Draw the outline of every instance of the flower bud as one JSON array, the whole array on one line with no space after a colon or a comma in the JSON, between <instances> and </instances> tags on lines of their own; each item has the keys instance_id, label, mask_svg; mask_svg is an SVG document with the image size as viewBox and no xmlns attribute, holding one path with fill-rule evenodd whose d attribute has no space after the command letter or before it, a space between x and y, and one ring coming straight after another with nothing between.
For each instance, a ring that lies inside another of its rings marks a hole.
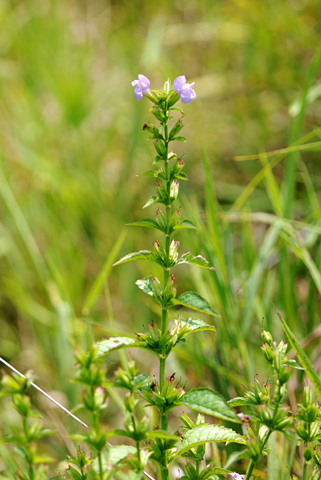
<instances>
[{"instance_id":1,"label":"flower bud","mask_svg":"<svg viewBox=\"0 0 321 480\"><path fill-rule=\"evenodd\" d=\"M12 397L13 402L16 409L21 415L25 417L29 416L30 407L31 405L30 397L26 395L17 394L13 394Z\"/></svg>"},{"instance_id":2,"label":"flower bud","mask_svg":"<svg viewBox=\"0 0 321 480\"><path fill-rule=\"evenodd\" d=\"M312 395L312 391L311 387L307 386L304 386L303 399L303 405L306 407L312 403L313 401Z\"/></svg>"},{"instance_id":3,"label":"flower bud","mask_svg":"<svg viewBox=\"0 0 321 480\"><path fill-rule=\"evenodd\" d=\"M169 108L175 104L180 98L178 94L179 93L173 92L168 98L168 106Z\"/></svg>"},{"instance_id":4,"label":"flower bud","mask_svg":"<svg viewBox=\"0 0 321 480\"><path fill-rule=\"evenodd\" d=\"M293 424L293 421L291 417L284 417L275 427L276 429L280 431L285 429L291 426L292 428Z\"/></svg>"},{"instance_id":5,"label":"flower bud","mask_svg":"<svg viewBox=\"0 0 321 480\"><path fill-rule=\"evenodd\" d=\"M290 367L286 366L283 367L282 367L279 373L279 379L280 385L286 384L289 379L291 375L292 371L292 370Z\"/></svg>"},{"instance_id":6,"label":"flower bud","mask_svg":"<svg viewBox=\"0 0 321 480\"><path fill-rule=\"evenodd\" d=\"M155 277L154 276L151 280L151 284L152 290L156 298L161 298L163 294L163 288L159 280Z\"/></svg>"},{"instance_id":7,"label":"flower bud","mask_svg":"<svg viewBox=\"0 0 321 480\"><path fill-rule=\"evenodd\" d=\"M94 397L94 402L96 409L99 409L103 405L105 398L105 391L103 387L99 386L95 388Z\"/></svg>"},{"instance_id":8,"label":"flower bud","mask_svg":"<svg viewBox=\"0 0 321 480\"><path fill-rule=\"evenodd\" d=\"M310 426L310 439L313 440L319 435L320 431L320 423L318 422L312 422Z\"/></svg>"},{"instance_id":9,"label":"flower bud","mask_svg":"<svg viewBox=\"0 0 321 480\"><path fill-rule=\"evenodd\" d=\"M321 467L321 447L319 446L317 446L314 451L314 459L316 463L319 468Z\"/></svg>"},{"instance_id":10,"label":"flower bud","mask_svg":"<svg viewBox=\"0 0 321 480\"><path fill-rule=\"evenodd\" d=\"M297 423L294 428L297 434L303 441L307 441L309 437L309 435L307 431L306 431L304 427L301 423Z\"/></svg>"},{"instance_id":11,"label":"flower bud","mask_svg":"<svg viewBox=\"0 0 321 480\"><path fill-rule=\"evenodd\" d=\"M19 384L19 382L15 380L12 376L8 375L3 375L1 382L2 386L6 388L12 393L17 393L22 391L24 385Z\"/></svg>"},{"instance_id":12,"label":"flower bud","mask_svg":"<svg viewBox=\"0 0 321 480\"><path fill-rule=\"evenodd\" d=\"M280 350L276 349L275 351L274 349L274 355L273 353L274 359L274 366L276 371L279 372L281 368L281 359L282 355Z\"/></svg>"},{"instance_id":13,"label":"flower bud","mask_svg":"<svg viewBox=\"0 0 321 480\"><path fill-rule=\"evenodd\" d=\"M185 162L181 159L177 159L177 160L173 167L171 173L171 177L173 174L173 176L179 173L180 173L183 168L185 164Z\"/></svg>"},{"instance_id":14,"label":"flower bud","mask_svg":"<svg viewBox=\"0 0 321 480\"><path fill-rule=\"evenodd\" d=\"M157 241L153 242L153 245L156 251L156 255L164 262L164 261L166 258L166 253L162 245L159 240L155 240Z\"/></svg>"},{"instance_id":15,"label":"flower bud","mask_svg":"<svg viewBox=\"0 0 321 480\"><path fill-rule=\"evenodd\" d=\"M141 420L138 425L137 429L137 433L141 434L145 434L148 430L149 426L149 418L145 415Z\"/></svg>"},{"instance_id":16,"label":"flower bud","mask_svg":"<svg viewBox=\"0 0 321 480\"><path fill-rule=\"evenodd\" d=\"M132 394L128 393L127 392L124 399L125 409L131 413L134 411L135 407L135 400Z\"/></svg>"},{"instance_id":17,"label":"flower bud","mask_svg":"<svg viewBox=\"0 0 321 480\"><path fill-rule=\"evenodd\" d=\"M156 215L155 220L158 225L163 231L166 229L167 225L166 217L164 215L161 209L158 209L156 213Z\"/></svg>"},{"instance_id":18,"label":"flower bud","mask_svg":"<svg viewBox=\"0 0 321 480\"><path fill-rule=\"evenodd\" d=\"M175 285L175 276L172 274L171 273L169 278L170 286L170 290L173 297L174 298L175 298L177 291L177 289Z\"/></svg>"},{"instance_id":19,"label":"flower bud","mask_svg":"<svg viewBox=\"0 0 321 480\"><path fill-rule=\"evenodd\" d=\"M168 94L170 92L171 88L171 83L169 79L164 83L164 93Z\"/></svg>"},{"instance_id":20,"label":"flower bud","mask_svg":"<svg viewBox=\"0 0 321 480\"><path fill-rule=\"evenodd\" d=\"M178 247L180 246L180 242L173 240L172 241L170 245L169 253L169 257L172 262L176 262L178 258Z\"/></svg>"},{"instance_id":21,"label":"flower bud","mask_svg":"<svg viewBox=\"0 0 321 480\"><path fill-rule=\"evenodd\" d=\"M155 189L158 197L160 198L158 199L164 199L167 195L167 193L161 181L159 181L155 184Z\"/></svg>"},{"instance_id":22,"label":"flower bud","mask_svg":"<svg viewBox=\"0 0 321 480\"><path fill-rule=\"evenodd\" d=\"M315 404L311 404L307 406L306 411L306 416L307 422L311 423L315 420L317 416L319 411L319 407Z\"/></svg>"},{"instance_id":23,"label":"flower bud","mask_svg":"<svg viewBox=\"0 0 321 480\"><path fill-rule=\"evenodd\" d=\"M271 346L269 344L265 343L262 347L261 345L261 350L262 350L267 361L271 364L273 363L273 350Z\"/></svg>"},{"instance_id":24,"label":"flower bud","mask_svg":"<svg viewBox=\"0 0 321 480\"><path fill-rule=\"evenodd\" d=\"M157 152L160 157L164 157L167 153L167 151L166 147L162 141L158 139L157 138L154 142L154 145Z\"/></svg>"},{"instance_id":25,"label":"flower bud","mask_svg":"<svg viewBox=\"0 0 321 480\"><path fill-rule=\"evenodd\" d=\"M273 339L271 333L267 331L263 330L261 334L262 341L265 343L266 343L271 346L273 341Z\"/></svg>"},{"instance_id":26,"label":"flower bud","mask_svg":"<svg viewBox=\"0 0 321 480\"><path fill-rule=\"evenodd\" d=\"M170 188L170 198L171 200L175 200L177 198L179 191L179 182L177 180L173 180L171 183Z\"/></svg>"},{"instance_id":27,"label":"flower bud","mask_svg":"<svg viewBox=\"0 0 321 480\"><path fill-rule=\"evenodd\" d=\"M313 449L313 444L311 443L309 443L304 450L303 453L304 458L306 462L309 462L313 457L314 452Z\"/></svg>"}]
</instances>

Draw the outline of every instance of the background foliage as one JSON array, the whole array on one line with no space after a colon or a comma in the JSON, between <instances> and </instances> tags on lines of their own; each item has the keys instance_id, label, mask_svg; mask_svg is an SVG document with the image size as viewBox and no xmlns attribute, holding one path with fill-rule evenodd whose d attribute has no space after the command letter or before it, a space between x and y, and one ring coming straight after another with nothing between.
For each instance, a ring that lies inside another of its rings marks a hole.
<instances>
[{"instance_id":1,"label":"background foliage","mask_svg":"<svg viewBox=\"0 0 321 480\"><path fill-rule=\"evenodd\" d=\"M319 126L321 113L318 45L321 19L318 0L265 1L252 0L224 1L95 1L0 0L0 215L0 354L23 371L33 367L43 388L54 392L69 408L76 405L79 391L69 380L74 376L73 353L76 343L86 348L91 340L113 333L138 331L160 312L147 302L134 284L136 279L151 272L148 264L123 265L111 270L111 263L127 252L151 247L153 232L122 226L143 217L141 207L152 188L149 179L135 177L149 169L153 146L146 143L142 125L148 118L145 101L135 103L130 83L140 72L151 78L152 88L161 88L164 80L183 74L196 84L197 100L188 107L185 135L189 143L180 145L190 182L184 185L184 214L201 228L180 240L195 254L204 254L218 270L204 273L188 267L179 271L180 286L202 292L223 318L215 320L217 334L200 334L198 343L184 345L172 359L171 371L190 386L210 386L230 398L261 372L259 345L263 316L266 327L281 338L282 330L272 307L273 301L302 342L316 367L320 364L319 349L314 346L321 333L318 327L321 282L320 273L320 198L321 174L318 150L285 157L253 187L243 190L268 161L265 156L258 160L235 162L232 156L260 153L286 146ZM62 435L47 441L52 455L61 459L74 448L66 433L75 426L48 404L42 404ZM19 420L4 400L0 416L1 430ZM117 397L106 412L106 422L117 423ZM6 446L0 446L0 471L11 465ZM142 371L154 361L147 355L138 359ZM114 355L110 371L127 358ZM300 375L292 389L300 389ZM291 408L297 402L293 393ZM311 140L318 140L318 130Z\"/></svg>"}]
</instances>

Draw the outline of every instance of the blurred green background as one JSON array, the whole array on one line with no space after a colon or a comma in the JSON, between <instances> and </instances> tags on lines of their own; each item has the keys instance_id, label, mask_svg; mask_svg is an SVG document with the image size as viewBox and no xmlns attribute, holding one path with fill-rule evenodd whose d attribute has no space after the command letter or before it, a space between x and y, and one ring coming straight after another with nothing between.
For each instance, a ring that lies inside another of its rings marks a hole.
<instances>
[{"instance_id":1,"label":"blurred green background","mask_svg":"<svg viewBox=\"0 0 321 480\"><path fill-rule=\"evenodd\" d=\"M154 153L142 129L143 122L152 120L147 99L135 102L131 82L140 72L151 79L151 88L161 89L165 80L185 74L188 82L195 81L197 100L184 108L187 144L174 145L177 152L184 155L189 182L181 185L183 214L201 228L196 232L178 234L183 248L208 257L218 272L200 272L187 267L176 272L179 288L199 291L223 317L215 320L217 335L199 335L199 340L180 348L176 357L170 356L169 374L175 369L190 386L204 383L229 398L261 370L260 333L263 324L281 339L282 331L273 310L272 300L300 338L307 337L313 362L320 358L312 342L320 337L318 330L321 283L319 276L321 253L319 237L321 170L318 151L285 158L253 188L248 198L239 199L247 184L260 172L266 159L236 162L231 157L283 148L319 126L321 117L319 56L316 52L321 34L320 0L188 0L138 1L0 0L0 355L22 370L35 369L40 386L53 392L71 408L79 401L77 388L69 380L74 374L73 350L78 343L87 349L89 342L116 332L129 334L142 329L153 318L158 319L158 312L133 283L152 271L151 264L125 264L110 270L110 263L129 251L151 248L156 232L123 225L154 214L140 209L154 189L150 179L135 176L149 169ZM5 403L0 416L4 431L10 422L19 422ZM106 261L101 289L91 290ZM139 366L146 372L146 364L153 366L154 359L138 357ZM62 437L68 446L63 424L74 425L59 414ZM112 401L106 416L112 417L118 409ZM60 459L65 447L50 445ZM115 354L110 365L111 374L119 359ZM47 411L58 420L58 414L46 404ZM275 228L275 218L285 219ZM314 224L315 230L301 227Z\"/></svg>"}]
</instances>

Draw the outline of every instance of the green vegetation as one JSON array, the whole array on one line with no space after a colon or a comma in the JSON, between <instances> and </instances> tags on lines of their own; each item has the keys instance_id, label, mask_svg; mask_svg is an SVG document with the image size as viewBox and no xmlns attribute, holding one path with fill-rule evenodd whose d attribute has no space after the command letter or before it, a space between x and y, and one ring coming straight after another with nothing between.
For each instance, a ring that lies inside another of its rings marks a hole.
<instances>
[{"instance_id":1,"label":"green vegetation","mask_svg":"<svg viewBox=\"0 0 321 480\"><path fill-rule=\"evenodd\" d=\"M184 266L174 271L179 287L178 296L185 291L198 291L222 317L214 319L216 332L203 332L181 344L168 359L166 375L176 374L188 392L199 387L216 390L224 400L242 397L256 377L262 384L270 374L260 350L262 327L271 332L274 339L289 341L292 358L296 352L317 392L320 388L318 354L321 281L320 202L321 175L320 80L321 48L318 41L321 21L319 0L242 1L97 1L0 1L0 102L1 106L0 151L0 355L23 372L31 368L36 376L35 382L88 423L93 417L77 409L81 393L75 365L74 350L88 351L92 342L118 335L128 337L145 329L153 318L158 319L162 310L139 290L134 282L151 274L150 262L136 262L113 269L111 265L128 251L151 250L156 232L125 225L145 218L140 207L153 192L150 179L136 176L149 170L153 146L145 140L146 102L135 103L130 82L143 72L161 89L164 78L182 75L195 82L196 100L188 108L185 135L189 143L178 143L177 152L183 157L189 182L180 185L182 210L198 229L176 233L183 248L208 259L216 272ZM67 454L78 464L87 461L69 435L84 434L80 426L29 388L33 408L43 413L42 439L38 444L37 456L55 459L47 477L65 474ZM302 452L293 450L293 439L276 434L269 439L269 447L278 452L273 462L266 460L268 480L289 479L290 472L302 475ZM110 430L122 428L125 398L106 381L105 388L110 398L108 406L98 414ZM22 459L7 443L0 445L0 480L13 477ZM7 396L1 399L0 435L20 430L21 421ZM291 378L287 400L292 411L302 410L305 372L298 370ZM158 360L146 350L131 349L130 355L143 375L158 374ZM107 378L113 378L118 366L126 372L132 365L123 349L109 354ZM216 469L222 468L233 449L218 445L213 448ZM274 305L286 323L287 339ZM172 414L172 424L179 428L182 420ZM155 266L156 275L161 276L162 268ZM39 480L47 474L40 470Z\"/></svg>"}]
</instances>

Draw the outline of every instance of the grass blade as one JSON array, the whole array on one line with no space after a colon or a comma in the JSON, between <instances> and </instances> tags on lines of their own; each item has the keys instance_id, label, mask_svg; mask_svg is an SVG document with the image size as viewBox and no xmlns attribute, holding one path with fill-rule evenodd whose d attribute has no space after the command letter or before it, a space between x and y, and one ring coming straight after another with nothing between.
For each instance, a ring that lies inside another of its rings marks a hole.
<instances>
[{"instance_id":1,"label":"grass blade","mask_svg":"<svg viewBox=\"0 0 321 480\"><path fill-rule=\"evenodd\" d=\"M117 256L125 238L127 231L124 229L121 233L114 246L107 258L100 272L87 296L83 306L82 313L87 316L98 296L103 288L105 280L107 279L110 273L113 264Z\"/></svg>"},{"instance_id":2,"label":"grass blade","mask_svg":"<svg viewBox=\"0 0 321 480\"><path fill-rule=\"evenodd\" d=\"M281 322L282 326L290 344L295 351L300 362L302 367L306 369L306 373L309 378L314 386L319 399L321 399L321 381L318 375L314 369L312 364L309 359L296 337L278 311L275 307L274 307L277 314Z\"/></svg>"}]
</instances>

